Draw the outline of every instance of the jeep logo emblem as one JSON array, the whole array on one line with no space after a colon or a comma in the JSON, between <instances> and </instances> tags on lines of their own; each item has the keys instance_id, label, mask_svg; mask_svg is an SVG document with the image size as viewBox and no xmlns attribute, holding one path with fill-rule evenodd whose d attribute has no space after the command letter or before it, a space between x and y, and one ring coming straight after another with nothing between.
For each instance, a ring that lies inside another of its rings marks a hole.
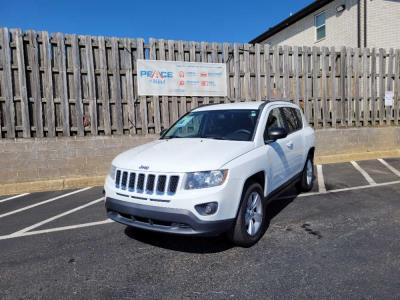
<instances>
[{"instance_id":1,"label":"jeep logo emblem","mask_svg":"<svg viewBox=\"0 0 400 300\"><path fill-rule=\"evenodd\" d=\"M148 170L149 168L149 166L140 165L139 168L139 169L144 170Z\"/></svg>"}]
</instances>

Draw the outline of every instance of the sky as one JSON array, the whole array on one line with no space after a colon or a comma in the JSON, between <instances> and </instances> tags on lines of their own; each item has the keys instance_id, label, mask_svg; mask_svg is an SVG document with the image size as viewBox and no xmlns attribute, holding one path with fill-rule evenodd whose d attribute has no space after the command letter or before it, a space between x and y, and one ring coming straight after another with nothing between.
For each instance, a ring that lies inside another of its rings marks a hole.
<instances>
[{"instance_id":1,"label":"sky","mask_svg":"<svg viewBox=\"0 0 400 300\"><path fill-rule=\"evenodd\" d=\"M239 1L235 0L203 0L199 1L181 0L162 1L158 0L124 1L114 0L110 1L98 0L0 0L0 27L42 30L56 32L97 35L148 39L149 37L167 39L214 42L247 42L302 8L312 2L312 0L282 0L278 1L256 0Z\"/></svg>"}]
</instances>

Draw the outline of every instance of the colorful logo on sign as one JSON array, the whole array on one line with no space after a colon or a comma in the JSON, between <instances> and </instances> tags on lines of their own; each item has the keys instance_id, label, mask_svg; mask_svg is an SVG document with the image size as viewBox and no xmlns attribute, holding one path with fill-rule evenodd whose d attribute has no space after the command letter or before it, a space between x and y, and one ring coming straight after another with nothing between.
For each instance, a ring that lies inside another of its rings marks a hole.
<instances>
[{"instance_id":1,"label":"colorful logo on sign","mask_svg":"<svg viewBox=\"0 0 400 300\"><path fill-rule=\"evenodd\" d=\"M165 84L165 80L173 78L173 72L168 71L148 70L141 70L140 72L140 76L146 78L148 78L152 83L157 84Z\"/></svg>"}]
</instances>

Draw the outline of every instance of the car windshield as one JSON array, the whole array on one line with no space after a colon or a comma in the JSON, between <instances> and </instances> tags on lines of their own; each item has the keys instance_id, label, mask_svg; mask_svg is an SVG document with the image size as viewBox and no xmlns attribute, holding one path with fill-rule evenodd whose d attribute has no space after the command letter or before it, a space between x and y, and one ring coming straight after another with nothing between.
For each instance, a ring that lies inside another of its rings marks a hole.
<instances>
[{"instance_id":1,"label":"car windshield","mask_svg":"<svg viewBox=\"0 0 400 300\"><path fill-rule=\"evenodd\" d=\"M225 140L244 141L251 141L256 124L259 111L257 110L243 109L236 109L232 110L219 110L197 111L191 112L179 119L162 137L162 139L183 138L205 138Z\"/></svg>"}]
</instances>

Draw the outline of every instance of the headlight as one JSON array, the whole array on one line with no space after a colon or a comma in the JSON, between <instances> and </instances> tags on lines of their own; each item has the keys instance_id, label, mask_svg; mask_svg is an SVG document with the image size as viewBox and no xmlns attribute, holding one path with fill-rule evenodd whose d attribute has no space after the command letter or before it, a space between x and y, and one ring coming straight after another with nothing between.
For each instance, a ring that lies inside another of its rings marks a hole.
<instances>
[{"instance_id":1,"label":"headlight","mask_svg":"<svg viewBox=\"0 0 400 300\"><path fill-rule=\"evenodd\" d=\"M187 173L187 177L185 187L185 189L196 189L212 187L217 186L223 184L227 176L228 172L228 170L216 170L214 171L206 171Z\"/></svg>"},{"instance_id":2,"label":"headlight","mask_svg":"<svg viewBox=\"0 0 400 300\"><path fill-rule=\"evenodd\" d=\"M116 167L112 165L109 172L109 176L113 179L111 180L115 180L116 170L117 168Z\"/></svg>"}]
</instances>

